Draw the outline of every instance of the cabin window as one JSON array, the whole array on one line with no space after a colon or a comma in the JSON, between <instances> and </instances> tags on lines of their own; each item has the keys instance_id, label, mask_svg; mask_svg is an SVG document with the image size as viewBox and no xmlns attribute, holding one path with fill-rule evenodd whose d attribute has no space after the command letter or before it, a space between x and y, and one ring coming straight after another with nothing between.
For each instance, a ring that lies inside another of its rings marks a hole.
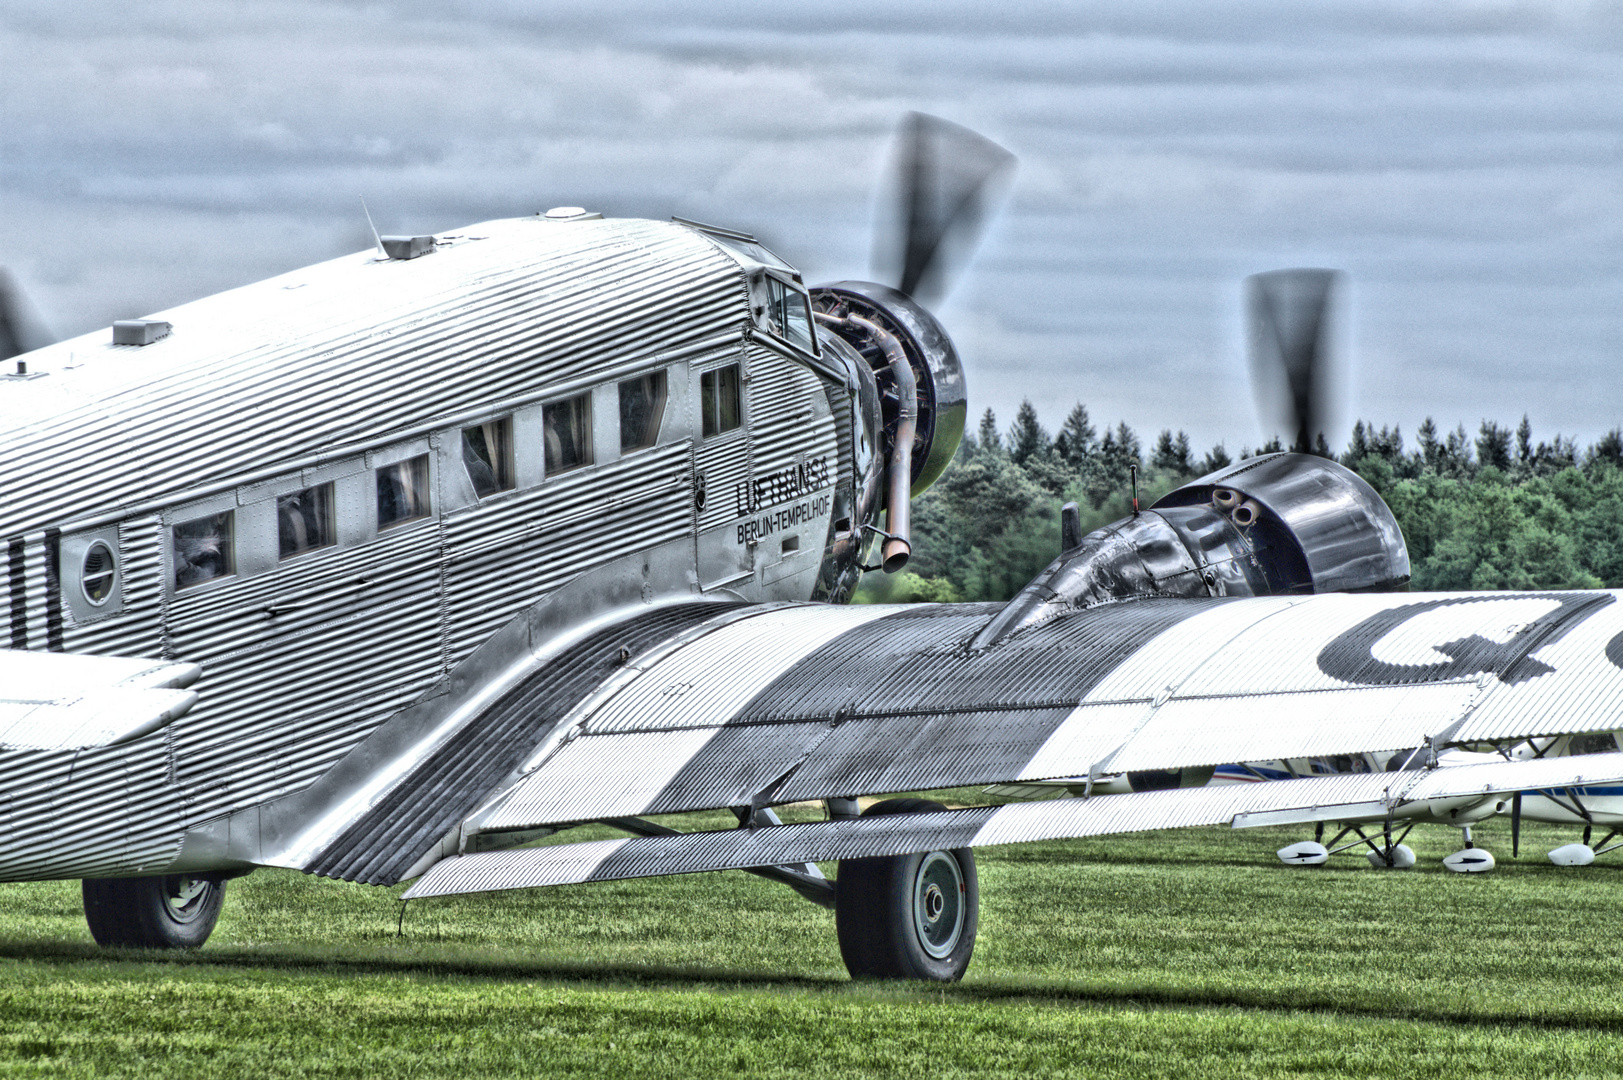
<instances>
[{"instance_id":1,"label":"cabin window","mask_svg":"<svg viewBox=\"0 0 1623 1080\"><path fill-rule=\"evenodd\" d=\"M284 559L334 544L337 539L333 514L334 484L328 483L277 497L279 558Z\"/></svg>"},{"instance_id":2,"label":"cabin window","mask_svg":"<svg viewBox=\"0 0 1623 1080\"><path fill-rule=\"evenodd\" d=\"M477 496L483 498L514 487L514 477L512 459L512 418L502 418L462 430L463 461Z\"/></svg>"},{"instance_id":3,"label":"cabin window","mask_svg":"<svg viewBox=\"0 0 1623 1080\"><path fill-rule=\"evenodd\" d=\"M701 377L702 419L702 435L708 437L739 428L742 422L740 403L740 365L734 364L704 373Z\"/></svg>"},{"instance_id":4,"label":"cabin window","mask_svg":"<svg viewBox=\"0 0 1623 1080\"><path fill-rule=\"evenodd\" d=\"M666 375L664 370L619 383L620 441L622 452L653 446L657 440L665 408L666 396Z\"/></svg>"},{"instance_id":5,"label":"cabin window","mask_svg":"<svg viewBox=\"0 0 1623 1080\"><path fill-rule=\"evenodd\" d=\"M768 298L767 317L768 329L777 336L794 344L808 352L815 352L806 296L790 286L774 278L767 277Z\"/></svg>"},{"instance_id":6,"label":"cabin window","mask_svg":"<svg viewBox=\"0 0 1623 1080\"><path fill-rule=\"evenodd\" d=\"M568 470L593 464L591 394L583 395L543 406L543 420L545 451L545 473L549 476Z\"/></svg>"},{"instance_id":7,"label":"cabin window","mask_svg":"<svg viewBox=\"0 0 1623 1080\"><path fill-rule=\"evenodd\" d=\"M174 583L178 589L234 574L235 570L233 552L233 511L224 512L174 525L171 530L174 556Z\"/></svg>"},{"instance_id":8,"label":"cabin window","mask_svg":"<svg viewBox=\"0 0 1623 1080\"><path fill-rule=\"evenodd\" d=\"M431 512L428 455L424 455L381 468L376 473L378 528L382 529L428 516Z\"/></svg>"}]
</instances>

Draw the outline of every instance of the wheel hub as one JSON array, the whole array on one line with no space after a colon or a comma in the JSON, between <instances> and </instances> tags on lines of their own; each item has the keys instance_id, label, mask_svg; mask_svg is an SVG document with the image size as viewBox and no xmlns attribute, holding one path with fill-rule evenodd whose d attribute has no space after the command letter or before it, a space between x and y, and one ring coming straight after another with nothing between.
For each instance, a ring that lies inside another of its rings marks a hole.
<instances>
[{"instance_id":1,"label":"wheel hub","mask_svg":"<svg viewBox=\"0 0 1623 1080\"><path fill-rule=\"evenodd\" d=\"M205 906L206 894L212 883L207 879L182 876L168 876L164 880L164 897L170 916L177 922L186 923L197 917Z\"/></svg>"},{"instance_id":2,"label":"wheel hub","mask_svg":"<svg viewBox=\"0 0 1623 1080\"><path fill-rule=\"evenodd\" d=\"M943 959L952 953L962 934L965 916L963 873L955 857L947 852L938 851L927 854L921 861L913 892L914 923L920 945L927 954L936 959Z\"/></svg>"}]
</instances>

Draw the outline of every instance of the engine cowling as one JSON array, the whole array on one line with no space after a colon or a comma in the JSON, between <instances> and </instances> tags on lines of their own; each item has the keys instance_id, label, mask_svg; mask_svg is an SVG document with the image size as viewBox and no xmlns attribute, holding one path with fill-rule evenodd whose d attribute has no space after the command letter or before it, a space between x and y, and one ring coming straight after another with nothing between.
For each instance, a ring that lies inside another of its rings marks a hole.
<instances>
[{"instance_id":1,"label":"engine cowling","mask_svg":"<svg viewBox=\"0 0 1623 1080\"><path fill-rule=\"evenodd\" d=\"M1400 591L1408 589L1410 563L1399 525L1381 497L1353 472L1324 457L1287 453L1251 458L1182 486L1143 511L1080 538L1019 593L976 637L974 647L987 647L1015 632L1071 610L1123 599L1154 596L1209 597L1352 591ZM1073 516L1062 533L1074 537Z\"/></svg>"},{"instance_id":2,"label":"engine cowling","mask_svg":"<svg viewBox=\"0 0 1623 1080\"><path fill-rule=\"evenodd\" d=\"M1406 591L1411 568L1401 530L1389 507L1359 475L1331 460L1313 455L1284 453L1249 458L1185 485L1154 503L1152 511L1211 507L1225 514L1252 539L1253 557L1266 587L1256 592Z\"/></svg>"}]
</instances>

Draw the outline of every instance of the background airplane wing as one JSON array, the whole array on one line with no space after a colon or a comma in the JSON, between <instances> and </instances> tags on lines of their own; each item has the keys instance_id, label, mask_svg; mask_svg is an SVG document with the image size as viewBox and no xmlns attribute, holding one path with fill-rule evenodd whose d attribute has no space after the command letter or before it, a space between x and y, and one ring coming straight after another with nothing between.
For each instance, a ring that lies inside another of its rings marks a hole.
<instances>
[{"instance_id":1,"label":"background airplane wing","mask_svg":"<svg viewBox=\"0 0 1623 1080\"><path fill-rule=\"evenodd\" d=\"M125 742L157 730L190 709L198 697L186 688L202 674L198 665L155 660L0 649L0 749L78 749Z\"/></svg>"},{"instance_id":2,"label":"background airplane wing","mask_svg":"<svg viewBox=\"0 0 1623 1080\"><path fill-rule=\"evenodd\" d=\"M560 823L978 784L1493 740L1623 727L1623 609L1613 593L1347 594L1204 601L1143 599L1063 614L982 651L968 645L997 608L979 605L919 605L900 608L799 605L729 608L659 636L628 623L603 640L634 643L583 693L578 672L539 672L523 694L548 701L550 678L569 694L538 743L506 747L507 759L478 786L448 776L466 764L454 755L414 770L303 865L317 872L379 882L399 880L451 829L465 836Z\"/></svg>"}]
</instances>

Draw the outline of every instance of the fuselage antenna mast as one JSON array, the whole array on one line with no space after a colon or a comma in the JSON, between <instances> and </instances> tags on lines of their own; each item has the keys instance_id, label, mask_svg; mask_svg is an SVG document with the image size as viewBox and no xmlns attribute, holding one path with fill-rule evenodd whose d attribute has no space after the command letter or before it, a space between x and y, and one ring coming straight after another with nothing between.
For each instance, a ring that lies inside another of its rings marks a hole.
<instances>
[{"instance_id":1,"label":"fuselage antenna mast","mask_svg":"<svg viewBox=\"0 0 1623 1080\"><path fill-rule=\"evenodd\" d=\"M388 259L388 255L381 241L381 237L378 233L364 201L364 197L359 197L370 229L374 237L379 257L383 259Z\"/></svg>"}]
</instances>

